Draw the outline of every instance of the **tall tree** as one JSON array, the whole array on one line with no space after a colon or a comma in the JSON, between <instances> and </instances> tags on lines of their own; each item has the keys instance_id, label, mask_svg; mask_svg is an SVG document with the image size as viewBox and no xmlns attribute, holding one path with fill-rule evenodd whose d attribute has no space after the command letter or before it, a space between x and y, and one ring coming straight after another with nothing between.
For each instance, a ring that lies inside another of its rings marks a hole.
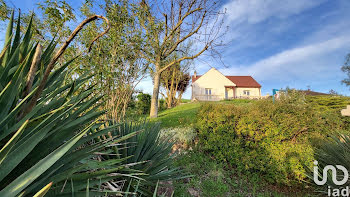
<instances>
[{"instance_id":1,"label":"tall tree","mask_svg":"<svg viewBox=\"0 0 350 197\"><path fill-rule=\"evenodd\" d=\"M218 6L217 2L208 0L186 0L154 1L152 6L145 0L141 0L139 8L135 14L142 29L143 37L147 39L140 49L144 58L152 65L152 69L154 84L151 103L150 118L158 117L158 100L160 84L161 73L170 67L175 65L184 60L194 59L198 57L208 50L219 44L215 42L220 36L222 22L219 18ZM181 52L181 45L194 39L196 44L193 48L195 52L189 55L185 54L171 61L166 60L176 51Z\"/></svg>"},{"instance_id":2,"label":"tall tree","mask_svg":"<svg viewBox=\"0 0 350 197\"><path fill-rule=\"evenodd\" d=\"M346 60L344 64L341 68L342 71L346 73L347 77L348 78L343 79L342 82L344 84L347 86L350 86L350 55L349 53L346 57Z\"/></svg>"},{"instance_id":3,"label":"tall tree","mask_svg":"<svg viewBox=\"0 0 350 197\"><path fill-rule=\"evenodd\" d=\"M88 70L94 73L94 76L90 82L96 84L99 91L96 94L104 97L103 108L107 111L106 118L116 121L122 121L125 117L131 99L137 85L145 76L149 64L141 56L139 50L134 48L141 42L140 30L135 27L135 21L132 15L130 5L127 1L120 1L107 0L94 3L86 2L81 9L82 14L86 16L92 15L94 11L99 10L109 19L111 26L109 33L98 41L95 46L88 55L84 56L81 60L81 64L77 70L77 74L81 74ZM92 38L95 37L97 24L96 23L83 30L80 40L83 45L89 45Z\"/></svg>"}]
</instances>

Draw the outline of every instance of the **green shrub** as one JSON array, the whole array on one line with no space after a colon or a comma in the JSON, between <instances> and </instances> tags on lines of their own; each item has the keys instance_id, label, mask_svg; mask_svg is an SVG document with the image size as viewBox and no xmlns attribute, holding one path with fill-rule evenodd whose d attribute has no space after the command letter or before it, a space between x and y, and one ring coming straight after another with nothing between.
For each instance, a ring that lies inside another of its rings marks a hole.
<instances>
[{"instance_id":1,"label":"green shrub","mask_svg":"<svg viewBox=\"0 0 350 197\"><path fill-rule=\"evenodd\" d=\"M148 114L150 110L151 100L151 95L143 93L141 93L137 95L136 109L138 113L138 114L142 115L140 114Z\"/></svg>"},{"instance_id":2,"label":"green shrub","mask_svg":"<svg viewBox=\"0 0 350 197\"><path fill-rule=\"evenodd\" d=\"M347 105L350 105L350 97L340 96L336 96L333 95L329 96L306 96L306 101L315 107L321 110L338 110L345 109Z\"/></svg>"},{"instance_id":3,"label":"green shrub","mask_svg":"<svg viewBox=\"0 0 350 197\"><path fill-rule=\"evenodd\" d=\"M161 111L166 110L167 109L167 105L166 104L165 99L159 99L159 103L158 110Z\"/></svg>"},{"instance_id":4,"label":"green shrub","mask_svg":"<svg viewBox=\"0 0 350 197\"><path fill-rule=\"evenodd\" d=\"M174 128L167 128L161 129L160 134L161 137L164 138L169 138L169 137L177 143L190 144L193 142L196 136L196 134L195 130L191 127L176 127Z\"/></svg>"},{"instance_id":5,"label":"green shrub","mask_svg":"<svg viewBox=\"0 0 350 197\"><path fill-rule=\"evenodd\" d=\"M332 114L327 117L329 119L335 119L333 118L339 119L339 116L344 125L344 130L349 131L350 131L350 117L342 116L341 115L340 111L350 105L350 97L334 95L328 95L323 96L306 96L306 102L311 105L312 105L312 107L320 111L324 111L326 115L327 114Z\"/></svg>"},{"instance_id":6,"label":"green shrub","mask_svg":"<svg viewBox=\"0 0 350 197\"><path fill-rule=\"evenodd\" d=\"M287 97L273 104L271 100L261 100L250 104L242 106L222 104L206 104L202 106L197 119L197 125L200 147L214 156L217 160L227 162L237 168L237 170L243 173L258 173L262 175L270 182L274 182L288 184L305 179L305 170L303 166L308 166L312 165L313 159L314 148L322 138L333 130L337 130L342 129L343 123L340 117L331 112L324 113L316 110L301 100L302 99L289 98L299 102L292 102Z\"/></svg>"}]
</instances>

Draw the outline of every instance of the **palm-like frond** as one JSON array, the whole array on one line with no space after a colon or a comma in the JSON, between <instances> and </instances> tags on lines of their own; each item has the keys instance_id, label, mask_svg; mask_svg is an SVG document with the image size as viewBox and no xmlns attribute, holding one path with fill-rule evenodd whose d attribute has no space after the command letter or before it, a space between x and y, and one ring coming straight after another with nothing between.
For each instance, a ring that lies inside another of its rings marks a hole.
<instances>
[{"instance_id":1,"label":"palm-like frond","mask_svg":"<svg viewBox=\"0 0 350 197\"><path fill-rule=\"evenodd\" d=\"M330 165L336 166L337 165L341 165L345 167L346 169L350 170L350 136L343 134L338 134L329 138L327 142L326 142L318 149L317 150L315 154L315 159L317 160L318 164L319 174L322 175L323 170L325 166ZM329 186L336 187L340 187L335 185L332 179L331 171L329 171L327 178L327 185ZM342 180L344 175L343 173L337 173L337 180ZM349 185L350 184L350 180L349 179L345 185Z\"/></svg>"},{"instance_id":2,"label":"palm-like frond","mask_svg":"<svg viewBox=\"0 0 350 197\"><path fill-rule=\"evenodd\" d=\"M138 122L134 123L128 122L122 124L111 132L111 136L126 136L133 132L142 130L143 131L139 134L127 139L120 147L111 147L114 154L122 158L130 157L124 163L141 163L130 168L139 170L145 173L146 175L141 177L147 181L141 181L141 186L137 184L131 184L134 188L138 186L140 191L143 191L145 187L154 186L160 181L171 181L188 177L186 173L179 168L173 166L173 163L175 155L172 151L173 143L170 138L160 138L160 125L145 121L143 122ZM115 158L117 156L107 156L103 158L107 160Z\"/></svg>"},{"instance_id":3,"label":"palm-like frond","mask_svg":"<svg viewBox=\"0 0 350 197\"><path fill-rule=\"evenodd\" d=\"M20 33L20 17L18 17L15 33L13 29L13 12L5 38L5 45L0 55L0 165L0 196L34 195L36 193L42 195L47 192L47 195L63 195L82 192L86 192L86 184L89 179L88 191L92 193L109 192L116 194L122 192L103 189L102 185L111 180L124 180L126 176L137 178L142 172L129 169L130 163L124 162L130 158L120 158L102 162L98 160L101 154L106 155L110 154L110 150L105 147L110 146L118 146L123 141L136 135L138 131L131 132L126 136L110 138L107 134L114 128L103 128L99 118L104 112L97 110L100 97L94 98L89 97L94 90L92 86L84 91L79 87L89 79L89 76L81 76L72 83L64 84L65 78L70 71L68 67L73 60L61 65L51 73L45 87L36 103L35 107L30 111L26 111L28 105L42 78L42 74L46 68L56 47L56 42L52 41L42 52L36 72L30 72L33 61L38 45L31 41L32 29L31 22L22 40ZM50 190L46 187L49 182L53 183ZM32 79L29 90L27 85L30 78Z\"/></svg>"}]
</instances>

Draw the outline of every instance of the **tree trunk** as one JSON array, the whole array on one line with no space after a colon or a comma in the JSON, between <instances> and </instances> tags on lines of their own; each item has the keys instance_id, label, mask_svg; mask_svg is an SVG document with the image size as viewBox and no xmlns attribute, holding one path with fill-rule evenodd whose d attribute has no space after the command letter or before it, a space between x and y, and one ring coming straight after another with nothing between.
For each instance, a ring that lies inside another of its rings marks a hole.
<instances>
[{"instance_id":1,"label":"tree trunk","mask_svg":"<svg viewBox=\"0 0 350 197\"><path fill-rule=\"evenodd\" d=\"M167 99L167 107L168 109L172 108L172 104L173 100L172 102L172 96L170 95Z\"/></svg>"},{"instance_id":2,"label":"tree trunk","mask_svg":"<svg viewBox=\"0 0 350 197\"><path fill-rule=\"evenodd\" d=\"M154 84L152 97L151 101L150 118L156 118L158 115L158 98L159 94L160 78L160 73L158 72L156 72L154 78Z\"/></svg>"}]
</instances>

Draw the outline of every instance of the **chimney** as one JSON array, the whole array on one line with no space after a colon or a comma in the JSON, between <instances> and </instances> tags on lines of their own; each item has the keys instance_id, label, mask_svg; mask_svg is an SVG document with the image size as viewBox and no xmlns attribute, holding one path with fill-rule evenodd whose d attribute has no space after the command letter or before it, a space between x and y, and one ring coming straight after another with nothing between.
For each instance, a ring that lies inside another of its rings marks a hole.
<instances>
[{"instance_id":1,"label":"chimney","mask_svg":"<svg viewBox=\"0 0 350 197\"><path fill-rule=\"evenodd\" d=\"M196 78L197 74L196 76L196 71L194 71L194 76L193 74L194 78Z\"/></svg>"}]
</instances>

